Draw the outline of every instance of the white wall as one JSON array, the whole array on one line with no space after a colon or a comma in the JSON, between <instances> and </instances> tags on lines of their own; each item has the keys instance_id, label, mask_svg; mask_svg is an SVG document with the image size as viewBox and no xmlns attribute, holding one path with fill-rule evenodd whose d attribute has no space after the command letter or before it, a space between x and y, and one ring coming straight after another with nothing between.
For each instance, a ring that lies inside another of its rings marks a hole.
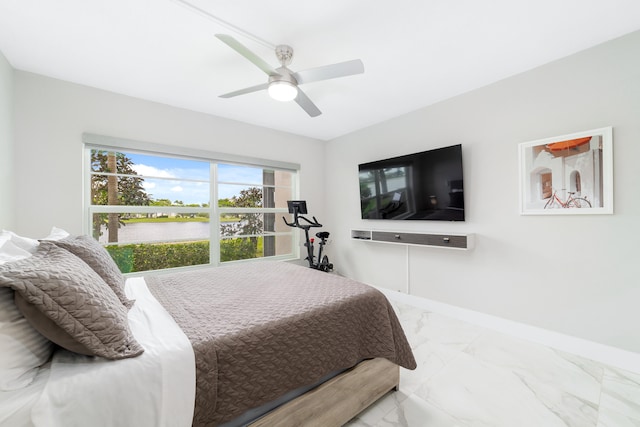
<instances>
[{"instance_id":1,"label":"white wall","mask_svg":"<svg viewBox=\"0 0 640 427\"><path fill-rule=\"evenodd\" d=\"M327 144L326 161L333 173L326 177L327 192L325 202L332 206L325 221L333 236L333 261L343 275L390 289L404 290L408 278L414 295L548 329L635 352L640 352L640 263L638 245L640 232L640 67L640 31L500 82L334 140ZM520 216L518 212L518 143L598 128L614 126L614 215L546 216ZM466 223L364 221L360 219L357 168L358 163L459 143L463 145ZM476 233L476 249L467 252L417 247L410 248L407 268L406 247L349 240L350 228L365 228Z\"/></svg>"},{"instance_id":2,"label":"white wall","mask_svg":"<svg viewBox=\"0 0 640 427\"><path fill-rule=\"evenodd\" d=\"M14 226L13 203L13 177L12 173L13 157L12 151L13 141L13 69L0 51L0 228L10 229Z\"/></svg>"},{"instance_id":3,"label":"white wall","mask_svg":"<svg viewBox=\"0 0 640 427\"><path fill-rule=\"evenodd\" d=\"M324 183L320 177L323 172L324 144L319 141L138 99L16 70L14 74L15 88L15 175L16 209L15 231L32 237L45 236L54 224L78 235L82 230L82 149L81 136L84 132L148 142L292 162L301 164L300 196L306 198L313 209L322 215Z\"/></svg>"}]
</instances>

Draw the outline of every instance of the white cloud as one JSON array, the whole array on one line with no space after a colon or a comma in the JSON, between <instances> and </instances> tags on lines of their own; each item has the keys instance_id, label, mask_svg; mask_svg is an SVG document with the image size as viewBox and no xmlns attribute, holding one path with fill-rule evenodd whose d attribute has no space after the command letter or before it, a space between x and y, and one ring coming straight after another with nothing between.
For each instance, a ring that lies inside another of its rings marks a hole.
<instances>
[{"instance_id":1,"label":"white cloud","mask_svg":"<svg viewBox=\"0 0 640 427\"><path fill-rule=\"evenodd\" d=\"M156 187L156 183L150 182L146 182L146 181L142 183L142 185L145 190L149 190L154 188Z\"/></svg>"},{"instance_id":2,"label":"white cloud","mask_svg":"<svg viewBox=\"0 0 640 427\"><path fill-rule=\"evenodd\" d=\"M153 177L166 178L172 178L177 177L168 170L164 169L160 169L152 166L148 166L143 164L135 164L131 167L140 175Z\"/></svg>"},{"instance_id":3,"label":"white cloud","mask_svg":"<svg viewBox=\"0 0 640 427\"><path fill-rule=\"evenodd\" d=\"M174 192L182 192L183 190L184 189L180 186L175 186L171 188L171 191Z\"/></svg>"}]
</instances>

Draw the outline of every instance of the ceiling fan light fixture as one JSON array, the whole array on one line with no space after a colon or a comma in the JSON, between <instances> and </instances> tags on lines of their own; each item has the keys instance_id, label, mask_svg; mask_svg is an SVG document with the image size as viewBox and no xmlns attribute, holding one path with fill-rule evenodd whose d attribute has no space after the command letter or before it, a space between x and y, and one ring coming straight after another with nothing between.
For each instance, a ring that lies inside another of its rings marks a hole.
<instances>
[{"instance_id":1,"label":"ceiling fan light fixture","mask_svg":"<svg viewBox=\"0 0 640 427\"><path fill-rule=\"evenodd\" d=\"M279 101L285 102L293 100L297 97L298 93L298 89L293 83L286 81L272 81L268 87L268 93L270 96L272 98Z\"/></svg>"}]
</instances>

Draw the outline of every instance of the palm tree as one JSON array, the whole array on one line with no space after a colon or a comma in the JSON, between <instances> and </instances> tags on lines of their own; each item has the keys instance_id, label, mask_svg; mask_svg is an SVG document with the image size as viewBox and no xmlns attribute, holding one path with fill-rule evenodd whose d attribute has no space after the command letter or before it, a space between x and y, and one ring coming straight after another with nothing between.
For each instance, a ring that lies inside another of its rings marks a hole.
<instances>
[{"instance_id":1,"label":"palm tree","mask_svg":"<svg viewBox=\"0 0 640 427\"><path fill-rule=\"evenodd\" d=\"M138 206L150 205L150 197L143 188L144 178L138 177L133 167L133 161L122 153L92 150L91 157L93 173L91 183L92 205L104 205L115 206L119 205ZM118 242L118 230L120 223L120 213L110 213L106 214L94 214L93 221L93 234L96 239L101 235L101 226L106 223L108 232L108 242Z\"/></svg>"}]
</instances>

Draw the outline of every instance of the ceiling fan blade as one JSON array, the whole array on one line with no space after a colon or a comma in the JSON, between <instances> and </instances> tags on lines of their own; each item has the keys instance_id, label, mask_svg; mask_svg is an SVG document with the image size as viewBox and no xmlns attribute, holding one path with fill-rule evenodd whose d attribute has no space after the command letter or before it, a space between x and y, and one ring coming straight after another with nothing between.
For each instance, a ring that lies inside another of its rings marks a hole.
<instances>
[{"instance_id":1,"label":"ceiling fan blade","mask_svg":"<svg viewBox=\"0 0 640 427\"><path fill-rule=\"evenodd\" d=\"M231 36L223 34L216 34L215 37L222 41L241 55L250 61L264 72L270 76L275 76L279 75L274 68L270 66L270 65Z\"/></svg>"},{"instance_id":2,"label":"ceiling fan blade","mask_svg":"<svg viewBox=\"0 0 640 427\"><path fill-rule=\"evenodd\" d=\"M265 84L262 84L246 88L232 92L224 94L219 96L221 98L229 98L258 91L267 89L269 85L268 83L263 83Z\"/></svg>"},{"instance_id":3,"label":"ceiling fan blade","mask_svg":"<svg viewBox=\"0 0 640 427\"><path fill-rule=\"evenodd\" d=\"M357 59L340 63L299 71L292 74L298 83L301 84L330 79L349 76L356 74L364 73L364 66L361 60Z\"/></svg>"},{"instance_id":4,"label":"ceiling fan blade","mask_svg":"<svg viewBox=\"0 0 640 427\"><path fill-rule=\"evenodd\" d=\"M303 91L298 87L298 93L295 99L295 101L299 106L305 110L310 117L314 117L318 116L322 114L315 104L311 101Z\"/></svg>"}]
</instances>

